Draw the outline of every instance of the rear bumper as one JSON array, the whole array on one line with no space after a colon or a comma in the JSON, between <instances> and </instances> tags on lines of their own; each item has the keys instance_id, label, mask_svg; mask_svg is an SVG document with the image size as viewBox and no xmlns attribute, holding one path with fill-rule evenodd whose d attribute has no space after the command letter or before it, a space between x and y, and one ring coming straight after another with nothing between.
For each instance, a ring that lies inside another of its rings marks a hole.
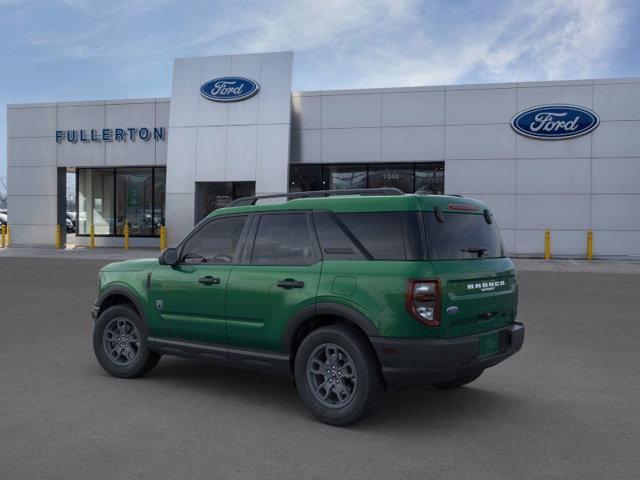
<instances>
[{"instance_id":1,"label":"rear bumper","mask_svg":"<svg viewBox=\"0 0 640 480\"><path fill-rule=\"evenodd\" d=\"M496 365L521 349L524 339L524 324L515 323L505 327L472 335L447 339L415 339L380 337L370 337L380 361L384 378L390 387L397 390L407 389L451 381L474 372ZM479 337L497 332L500 344L498 353L481 356L479 352Z\"/></svg>"}]
</instances>

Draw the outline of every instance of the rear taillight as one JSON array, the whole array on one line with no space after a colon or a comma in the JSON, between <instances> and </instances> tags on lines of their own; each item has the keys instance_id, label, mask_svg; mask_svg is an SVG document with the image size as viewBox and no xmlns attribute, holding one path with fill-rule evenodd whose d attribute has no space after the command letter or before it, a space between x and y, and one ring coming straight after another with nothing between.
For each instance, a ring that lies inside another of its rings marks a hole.
<instances>
[{"instance_id":1,"label":"rear taillight","mask_svg":"<svg viewBox=\"0 0 640 480\"><path fill-rule=\"evenodd\" d=\"M427 280L408 280L406 288L406 307L409 312L415 319L428 326L432 327L436 327L440 325L440 286L438 280L432 279Z\"/></svg>"}]
</instances>

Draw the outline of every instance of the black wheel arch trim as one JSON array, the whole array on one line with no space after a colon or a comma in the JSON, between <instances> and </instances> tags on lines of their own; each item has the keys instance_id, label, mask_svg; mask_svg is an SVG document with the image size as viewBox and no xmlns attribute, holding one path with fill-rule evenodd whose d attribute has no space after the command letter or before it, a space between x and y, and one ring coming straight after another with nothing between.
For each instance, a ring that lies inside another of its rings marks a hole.
<instances>
[{"instance_id":1,"label":"black wheel arch trim","mask_svg":"<svg viewBox=\"0 0 640 480\"><path fill-rule=\"evenodd\" d=\"M101 291L95 302L95 307L100 310L105 300L114 295L121 295L128 299L134 306L138 312L145 327L147 323L147 311L142 302L133 290L123 285L112 285ZM96 310L96 318L98 313Z\"/></svg>"},{"instance_id":2,"label":"black wheel arch trim","mask_svg":"<svg viewBox=\"0 0 640 480\"><path fill-rule=\"evenodd\" d=\"M291 354L291 347L294 336L299 327L306 322L319 315L329 315L341 317L355 324L369 336L379 336L382 334L367 317L357 310L351 307L342 304L327 302L322 302L307 306L299 310L289 319L282 338L282 351L287 354Z\"/></svg>"}]
</instances>

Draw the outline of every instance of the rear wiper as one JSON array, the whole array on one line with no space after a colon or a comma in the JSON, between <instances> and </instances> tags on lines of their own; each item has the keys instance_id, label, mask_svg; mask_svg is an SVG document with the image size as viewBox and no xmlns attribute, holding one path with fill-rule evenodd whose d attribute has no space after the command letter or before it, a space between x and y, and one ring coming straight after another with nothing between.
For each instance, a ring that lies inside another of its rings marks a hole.
<instances>
[{"instance_id":1,"label":"rear wiper","mask_svg":"<svg viewBox=\"0 0 640 480\"><path fill-rule=\"evenodd\" d=\"M475 248L461 249L462 252L475 253L476 253L478 258L481 258L487 249L485 248L477 247L473 247Z\"/></svg>"}]
</instances>

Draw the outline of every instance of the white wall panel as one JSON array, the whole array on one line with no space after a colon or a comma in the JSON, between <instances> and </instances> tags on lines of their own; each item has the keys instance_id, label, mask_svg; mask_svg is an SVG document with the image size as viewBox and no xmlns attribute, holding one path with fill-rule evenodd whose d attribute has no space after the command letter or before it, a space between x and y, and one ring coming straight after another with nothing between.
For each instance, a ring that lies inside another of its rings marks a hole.
<instances>
[{"instance_id":1,"label":"white wall panel","mask_svg":"<svg viewBox=\"0 0 640 480\"><path fill-rule=\"evenodd\" d=\"M321 128L322 122L321 96L294 96L292 99L292 129L317 129Z\"/></svg>"},{"instance_id":2,"label":"white wall panel","mask_svg":"<svg viewBox=\"0 0 640 480\"><path fill-rule=\"evenodd\" d=\"M57 107L52 106L48 107L28 108L13 108L9 107L7 110L7 137L55 137L55 133L57 129Z\"/></svg>"},{"instance_id":3,"label":"white wall panel","mask_svg":"<svg viewBox=\"0 0 640 480\"><path fill-rule=\"evenodd\" d=\"M445 126L445 153L447 159L481 159L516 158L516 141L515 136L508 125L496 124L492 125L477 125Z\"/></svg>"},{"instance_id":4,"label":"white wall panel","mask_svg":"<svg viewBox=\"0 0 640 480\"><path fill-rule=\"evenodd\" d=\"M640 121L616 121L614 122L602 122L599 126L593 133L593 157L640 157Z\"/></svg>"},{"instance_id":5,"label":"white wall panel","mask_svg":"<svg viewBox=\"0 0 640 480\"><path fill-rule=\"evenodd\" d=\"M515 244L516 230L512 229L504 229L500 228L500 232L503 242L504 248L506 249L507 255L515 254Z\"/></svg>"},{"instance_id":6,"label":"white wall panel","mask_svg":"<svg viewBox=\"0 0 640 480\"><path fill-rule=\"evenodd\" d=\"M258 125L258 143L257 148L258 154L256 172L256 193L278 193L287 191L288 181L288 167L290 131L289 125L281 124L276 124L272 125Z\"/></svg>"},{"instance_id":7,"label":"white wall panel","mask_svg":"<svg viewBox=\"0 0 640 480\"><path fill-rule=\"evenodd\" d=\"M530 229L546 229L585 230L589 228L590 195L556 195L552 194L538 195L517 195L516 208L517 228Z\"/></svg>"},{"instance_id":8,"label":"white wall panel","mask_svg":"<svg viewBox=\"0 0 640 480\"><path fill-rule=\"evenodd\" d=\"M516 88L495 88L494 89L472 90L448 90L446 96L446 121L447 125L456 124L475 124L508 123L516 111Z\"/></svg>"},{"instance_id":9,"label":"white wall panel","mask_svg":"<svg viewBox=\"0 0 640 480\"><path fill-rule=\"evenodd\" d=\"M594 85L593 90L593 104L594 110L599 116L602 121L613 120L640 120L640 82L636 83L601 85Z\"/></svg>"},{"instance_id":10,"label":"white wall panel","mask_svg":"<svg viewBox=\"0 0 640 480\"><path fill-rule=\"evenodd\" d=\"M188 193L193 194L195 190L195 163L197 132L195 128L170 128L171 140L168 145L168 159L174 159L167 164L167 183L166 187L167 197L169 193Z\"/></svg>"},{"instance_id":11,"label":"white wall panel","mask_svg":"<svg viewBox=\"0 0 640 480\"><path fill-rule=\"evenodd\" d=\"M228 125L250 125L258 123L258 110L260 93L248 99L241 101L228 103ZM231 61L231 75L236 76L249 78L261 84L262 55L258 54L253 54L249 55L233 55ZM202 97L201 102L214 103L207 100ZM207 80L203 79L203 83Z\"/></svg>"},{"instance_id":12,"label":"white wall panel","mask_svg":"<svg viewBox=\"0 0 640 480\"><path fill-rule=\"evenodd\" d=\"M640 256L640 231L593 231L593 242L594 256L607 256L611 255L630 256Z\"/></svg>"},{"instance_id":13,"label":"white wall panel","mask_svg":"<svg viewBox=\"0 0 640 480\"><path fill-rule=\"evenodd\" d=\"M229 125L227 129L226 154L226 181L247 181L256 179L257 143L257 125L235 126Z\"/></svg>"},{"instance_id":14,"label":"white wall panel","mask_svg":"<svg viewBox=\"0 0 640 480\"><path fill-rule=\"evenodd\" d=\"M322 161L326 163L343 162L371 162L380 161L381 157L380 147L381 141L381 128L346 128L344 129L323 129L322 134Z\"/></svg>"},{"instance_id":15,"label":"white wall panel","mask_svg":"<svg viewBox=\"0 0 640 480\"><path fill-rule=\"evenodd\" d=\"M444 127L440 126L415 126L413 127L383 127L381 134L381 157L382 161L411 161L444 160Z\"/></svg>"},{"instance_id":16,"label":"white wall panel","mask_svg":"<svg viewBox=\"0 0 640 480\"><path fill-rule=\"evenodd\" d=\"M592 196L591 212L592 218L592 229L609 230L640 230L640 195L609 195L601 194Z\"/></svg>"},{"instance_id":17,"label":"white wall panel","mask_svg":"<svg viewBox=\"0 0 640 480\"><path fill-rule=\"evenodd\" d=\"M262 54L261 92L258 94L259 106L258 124L273 124L277 123L286 124L291 124L291 90L292 74L293 52L275 52L277 53Z\"/></svg>"},{"instance_id":18,"label":"white wall panel","mask_svg":"<svg viewBox=\"0 0 640 480\"><path fill-rule=\"evenodd\" d=\"M129 140L123 141L117 141L105 142L104 145L107 166L152 166L155 164L156 152L156 143L163 143L161 140L157 142L152 139L146 141L138 139L134 141Z\"/></svg>"},{"instance_id":19,"label":"white wall panel","mask_svg":"<svg viewBox=\"0 0 640 480\"><path fill-rule=\"evenodd\" d=\"M7 162L8 166L39 166L44 167L57 165L57 146L53 137L43 137L39 138L11 138L7 139Z\"/></svg>"},{"instance_id":20,"label":"white wall panel","mask_svg":"<svg viewBox=\"0 0 640 480\"><path fill-rule=\"evenodd\" d=\"M640 157L634 158L594 158L592 161L592 183L593 193L636 193L640 194Z\"/></svg>"},{"instance_id":21,"label":"white wall panel","mask_svg":"<svg viewBox=\"0 0 640 480\"><path fill-rule=\"evenodd\" d=\"M446 185L446 193L467 193L471 194L480 193L496 194L515 193L515 161L511 159L505 160L447 160L445 165Z\"/></svg>"},{"instance_id":22,"label":"white wall panel","mask_svg":"<svg viewBox=\"0 0 640 480\"><path fill-rule=\"evenodd\" d=\"M55 244L55 228L56 230L55 219L50 224L30 225L11 224L11 241L12 245L21 245L26 246L30 245L43 246L48 246L53 247Z\"/></svg>"},{"instance_id":23,"label":"white wall panel","mask_svg":"<svg viewBox=\"0 0 640 480\"><path fill-rule=\"evenodd\" d=\"M156 106L155 102L147 102L145 103L128 103L110 104L106 105L106 128L126 128L133 127L137 128L144 127L151 128L156 125Z\"/></svg>"},{"instance_id":24,"label":"white wall panel","mask_svg":"<svg viewBox=\"0 0 640 480\"><path fill-rule=\"evenodd\" d=\"M105 114L106 102L101 102L97 104L67 105L58 107L58 130L83 130L88 133L92 129L99 131L105 127ZM126 125L124 128L132 125Z\"/></svg>"},{"instance_id":25,"label":"white wall panel","mask_svg":"<svg viewBox=\"0 0 640 480\"><path fill-rule=\"evenodd\" d=\"M58 166L79 167L104 166L106 161L105 148L105 142L84 142L70 143L65 141L57 145Z\"/></svg>"},{"instance_id":26,"label":"white wall panel","mask_svg":"<svg viewBox=\"0 0 640 480\"><path fill-rule=\"evenodd\" d=\"M574 85L554 86L544 85L529 87L519 87L517 94L517 110L519 111L527 109L534 106L556 103L569 104L582 106L590 109L592 105L592 86L588 84L586 85Z\"/></svg>"},{"instance_id":27,"label":"white wall panel","mask_svg":"<svg viewBox=\"0 0 640 480\"><path fill-rule=\"evenodd\" d=\"M167 161L167 155L169 116L170 106L169 102L156 102L156 127L165 127L165 137L163 141L155 141L155 165L166 165Z\"/></svg>"},{"instance_id":28,"label":"white wall panel","mask_svg":"<svg viewBox=\"0 0 640 480\"><path fill-rule=\"evenodd\" d=\"M305 163L319 163L322 161L321 152L321 143L322 133L319 129L316 130L291 130L291 150L290 157L292 163L304 162Z\"/></svg>"},{"instance_id":29,"label":"white wall panel","mask_svg":"<svg viewBox=\"0 0 640 480\"><path fill-rule=\"evenodd\" d=\"M517 160L517 192L521 194L530 193L578 193L585 194L590 192L591 186L591 162L589 158L574 159L568 158L560 159L547 159Z\"/></svg>"},{"instance_id":30,"label":"white wall panel","mask_svg":"<svg viewBox=\"0 0 640 480\"><path fill-rule=\"evenodd\" d=\"M199 127L197 137L197 148L195 172L195 181L199 182L226 181L226 156L227 126L215 126L213 127Z\"/></svg>"},{"instance_id":31,"label":"white wall panel","mask_svg":"<svg viewBox=\"0 0 640 480\"><path fill-rule=\"evenodd\" d=\"M182 239L194 226L194 193L171 193L167 192L166 197L166 204L165 211L167 226L167 234L168 246L175 247Z\"/></svg>"},{"instance_id":32,"label":"white wall panel","mask_svg":"<svg viewBox=\"0 0 640 480\"><path fill-rule=\"evenodd\" d=\"M444 115L445 91L428 91L422 92L386 93L381 96L381 118L382 126L409 126L432 125L444 125Z\"/></svg>"},{"instance_id":33,"label":"white wall panel","mask_svg":"<svg viewBox=\"0 0 640 480\"><path fill-rule=\"evenodd\" d=\"M20 167L10 166L7 168L8 188L8 195L57 195L57 167Z\"/></svg>"},{"instance_id":34,"label":"white wall panel","mask_svg":"<svg viewBox=\"0 0 640 480\"><path fill-rule=\"evenodd\" d=\"M381 125L381 96L378 94L356 94L352 95L322 95L322 127L326 129L333 128L372 127L377 127Z\"/></svg>"},{"instance_id":35,"label":"white wall panel","mask_svg":"<svg viewBox=\"0 0 640 480\"><path fill-rule=\"evenodd\" d=\"M16 225L55 225L57 221L57 195L8 195L8 202L9 222L11 226Z\"/></svg>"},{"instance_id":36,"label":"white wall panel","mask_svg":"<svg viewBox=\"0 0 640 480\"><path fill-rule=\"evenodd\" d=\"M586 255L586 230L551 230L551 257L560 255L567 256L582 256ZM521 255L531 255L542 256L544 252L545 229L527 230L516 230L516 254Z\"/></svg>"},{"instance_id":37,"label":"white wall panel","mask_svg":"<svg viewBox=\"0 0 640 480\"><path fill-rule=\"evenodd\" d=\"M197 121L194 123L202 126L217 125L226 125L228 122L230 104L226 103L211 101L203 97L200 93L200 89L201 85L216 78L231 75L232 56L217 56L215 57L207 57L202 59L201 71L198 75L198 83L189 87L192 91L197 92L196 106L197 108Z\"/></svg>"},{"instance_id":38,"label":"white wall panel","mask_svg":"<svg viewBox=\"0 0 640 480\"><path fill-rule=\"evenodd\" d=\"M554 159L565 158L582 158L591 156L591 134L571 139L551 141L553 140L540 140L532 139L513 133L517 140L517 154L518 158L550 158Z\"/></svg>"},{"instance_id":39,"label":"white wall panel","mask_svg":"<svg viewBox=\"0 0 640 480\"><path fill-rule=\"evenodd\" d=\"M170 110L170 126L193 126L197 124L198 118L198 105L200 96L200 85L202 65L202 58L181 58L174 61Z\"/></svg>"}]
</instances>

